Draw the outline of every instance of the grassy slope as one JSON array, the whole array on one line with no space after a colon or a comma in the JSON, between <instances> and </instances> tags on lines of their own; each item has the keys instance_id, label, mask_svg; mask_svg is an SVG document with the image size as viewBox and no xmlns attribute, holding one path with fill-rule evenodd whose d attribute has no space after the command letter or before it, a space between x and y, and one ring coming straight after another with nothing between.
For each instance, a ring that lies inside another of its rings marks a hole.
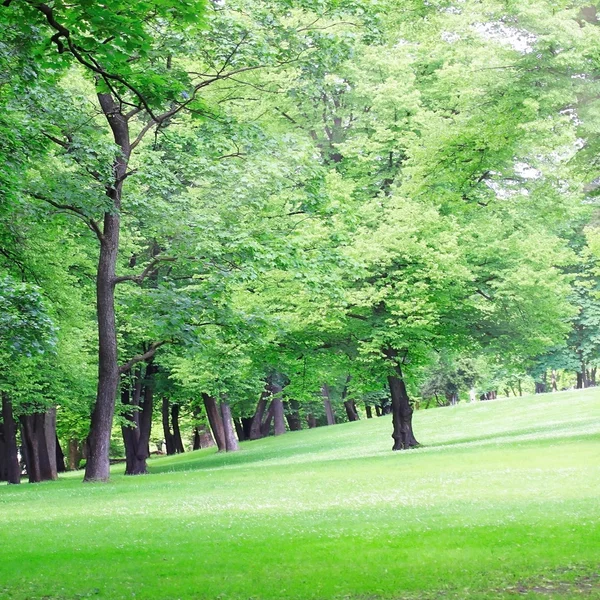
<instances>
[{"instance_id":1,"label":"grassy slope","mask_svg":"<svg viewBox=\"0 0 600 600\"><path fill-rule=\"evenodd\" d=\"M245 444L238 454L220 455L207 451L153 461L151 477L125 478L116 472L109 485L80 485L79 476L67 476L57 483L0 487L0 598L23 599L101 597L152 600L210 598L254 599L371 598L600 598L600 586L596 577L600 561L600 391L590 390L422 411L415 415L415 432L425 448L405 453L392 453L389 417L300 432Z\"/></svg>"}]
</instances>

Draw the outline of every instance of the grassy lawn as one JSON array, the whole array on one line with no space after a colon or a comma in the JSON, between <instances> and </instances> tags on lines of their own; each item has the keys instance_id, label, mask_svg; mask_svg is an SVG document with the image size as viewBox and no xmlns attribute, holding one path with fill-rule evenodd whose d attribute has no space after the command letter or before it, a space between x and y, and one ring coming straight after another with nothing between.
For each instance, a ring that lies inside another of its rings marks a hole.
<instances>
[{"instance_id":1,"label":"grassy lawn","mask_svg":"<svg viewBox=\"0 0 600 600\"><path fill-rule=\"evenodd\" d=\"M366 599L600 598L600 390L586 390L422 411L415 414L415 434L424 447L410 452L391 453L390 417L295 433L244 444L238 454L218 455L209 450L152 461L150 476L124 478L118 466L109 485L81 485L81 474L71 474L54 483L0 487L0 597L21 600L92 598L159 600L190 599Z\"/></svg>"}]
</instances>

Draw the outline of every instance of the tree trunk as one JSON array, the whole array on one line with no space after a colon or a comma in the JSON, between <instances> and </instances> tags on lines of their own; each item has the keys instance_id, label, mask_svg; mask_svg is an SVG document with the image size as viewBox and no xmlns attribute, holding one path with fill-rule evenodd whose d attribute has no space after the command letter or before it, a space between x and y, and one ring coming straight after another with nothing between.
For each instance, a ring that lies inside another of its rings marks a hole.
<instances>
[{"instance_id":1,"label":"tree trunk","mask_svg":"<svg viewBox=\"0 0 600 600\"><path fill-rule=\"evenodd\" d=\"M267 437L270 433L271 424L273 419L274 413L274 408L273 401L271 401L263 422L261 425L261 437Z\"/></svg>"},{"instance_id":2,"label":"tree trunk","mask_svg":"<svg viewBox=\"0 0 600 600\"><path fill-rule=\"evenodd\" d=\"M577 376L576 389L582 389L583 387L583 377L581 372L577 372Z\"/></svg>"},{"instance_id":3,"label":"tree trunk","mask_svg":"<svg viewBox=\"0 0 600 600\"><path fill-rule=\"evenodd\" d=\"M45 480L55 480L58 476L57 453L56 440L57 442L56 425L56 407L50 407L41 417L43 425L43 435L45 446L45 452L47 459L43 463L46 472L42 475Z\"/></svg>"},{"instance_id":4,"label":"tree trunk","mask_svg":"<svg viewBox=\"0 0 600 600\"><path fill-rule=\"evenodd\" d=\"M66 472L65 460L65 456L59 441L58 437L56 436L55 446L56 450L56 458L57 472L62 473Z\"/></svg>"},{"instance_id":5,"label":"tree trunk","mask_svg":"<svg viewBox=\"0 0 600 600\"><path fill-rule=\"evenodd\" d=\"M213 397L203 393L202 396L206 412L213 435L219 452L226 451L226 443L224 427L222 416L222 414Z\"/></svg>"},{"instance_id":6,"label":"tree trunk","mask_svg":"<svg viewBox=\"0 0 600 600\"><path fill-rule=\"evenodd\" d=\"M91 419L90 432L88 438L88 453L84 481L107 481L109 477L109 450L115 404L119 383L119 374L114 292L116 281L116 267L119 245L121 199L123 183L126 178L128 162L131 152L128 122L122 113L119 105L109 93L99 93L98 98L102 110L112 131L114 140L120 150L113 165L114 181L105 188L111 205L104 215L96 282L97 314L99 343L98 350L98 382L97 395Z\"/></svg>"},{"instance_id":7,"label":"tree trunk","mask_svg":"<svg viewBox=\"0 0 600 600\"><path fill-rule=\"evenodd\" d=\"M591 386L595 387L596 385L597 367L593 367L591 370L591 381L590 379Z\"/></svg>"},{"instance_id":8,"label":"tree trunk","mask_svg":"<svg viewBox=\"0 0 600 600\"><path fill-rule=\"evenodd\" d=\"M239 450L238 440L235 435L234 430L230 407L228 403L224 401L220 401L220 408L223 426L226 449L227 452L233 452Z\"/></svg>"},{"instance_id":9,"label":"tree trunk","mask_svg":"<svg viewBox=\"0 0 600 600\"><path fill-rule=\"evenodd\" d=\"M331 403L330 390L327 384L323 384L321 390L327 423L328 426L336 424L335 415Z\"/></svg>"},{"instance_id":10,"label":"tree trunk","mask_svg":"<svg viewBox=\"0 0 600 600\"><path fill-rule=\"evenodd\" d=\"M315 428L317 427L317 422L315 416L311 413L310 412L307 416L307 423L310 429Z\"/></svg>"},{"instance_id":11,"label":"tree trunk","mask_svg":"<svg viewBox=\"0 0 600 600\"><path fill-rule=\"evenodd\" d=\"M552 369L551 374L551 390L552 392L556 392L558 391L557 384L557 374L555 369Z\"/></svg>"},{"instance_id":12,"label":"tree trunk","mask_svg":"<svg viewBox=\"0 0 600 600\"><path fill-rule=\"evenodd\" d=\"M52 417L50 417L51 425L45 426L45 413L36 413L29 415L24 415L21 417L23 445L25 449L26 468L30 483L35 483L48 480L55 480L57 476L55 460L56 460L56 451L54 443L48 444L46 438L46 433L52 431L53 442L55 439L55 429L52 429ZM49 456L49 447L52 452L52 456Z\"/></svg>"},{"instance_id":13,"label":"tree trunk","mask_svg":"<svg viewBox=\"0 0 600 600\"><path fill-rule=\"evenodd\" d=\"M69 470L77 470L83 457L79 440L71 438L73 439L69 439L68 448L68 464Z\"/></svg>"},{"instance_id":14,"label":"tree trunk","mask_svg":"<svg viewBox=\"0 0 600 600\"><path fill-rule=\"evenodd\" d=\"M302 429L302 427L299 412L299 404L297 400L292 400L288 402L284 402L284 409L290 431L297 431Z\"/></svg>"},{"instance_id":15,"label":"tree trunk","mask_svg":"<svg viewBox=\"0 0 600 600\"><path fill-rule=\"evenodd\" d=\"M375 405L376 416L378 417L382 416L382 411L380 406L379 405Z\"/></svg>"},{"instance_id":16,"label":"tree trunk","mask_svg":"<svg viewBox=\"0 0 600 600\"><path fill-rule=\"evenodd\" d=\"M3 468L5 480L10 484L20 484L21 472L18 457L18 452L16 436L17 426L13 414L12 403L8 395L2 391L2 435L4 443L4 453Z\"/></svg>"},{"instance_id":17,"label":"tree trunk","mask_svg":"<svg viewBox=\"0 0 600 600\"><path fill-rule=\"evenodd\" d=\"M162 421L167 455L174 455L176 452L176 446L174 437L171 431L170 422L170 405L168 397L163 397L161 415L162 413Z\"/></svg>"},{"instance_id":18,"label":"tree trunk","mask_svg":"<svg viewBox=\"0 0 600 600\"><path fill-rule=\"evenodd\" d=\"M408 449L419 445L414 436L412 428L412 414L413 412L406 389L401 368L399 364L395 365L397 375L389 376L388 379L392 400L393 430L392 436L394 440L393 450L397 450Z\"/></svg>"},{"instance_id":19,"label":"tree trunk","mask_svg":"<svg viewBox=\"0 0 600 600\"><path fill-rule=\"evenodd\" d=\"M235 427L235 431L238 439L240 442L246 440L246 438L244 430L243 425L240 418L234 418L233 421Z\"/></svg>"},{"instance_id":20,"label":"tree trunk","mask_svg":"<svg viewBox=\"0 0 600 600\"><path fill-rule=\"evenodd\" d=\"M354 401L350 400L344 401L344 405L348 419L348 421L355 421L359 420Z\"/></svg>"},{"instance_id":21,"label":"tree trunk","mask_svg":"<svg viewBox=\"0 0 600 600\"><path fill-rule=\"evenodd\" d=\"M262 423L264 414L266 408L268 396L268 392L264 391L261 395L253 418L252 419L252 423L250 428L249 439L252 440L258 439L262 437L261 428Z\"/></svg>"},{"instance_id":22,"label":"tree trunk","mask_svg":"<svg viewBox=\"0 0 600 600\"><path fill-rule=\"evenodd\" d=\"M173 431L173 437L175 449L176 453L184 453L185 451L182 440L181 435L179 423L179 414L180 408L178 404L173 404L171 410L171 415Z\"/></svg>"},{"instance_id":23,"label":"tree trunk","mask_svg":"<svg viewBox=\"0 0 600 600\"><path fill-rule=\"evenodd\" d=\"M365 405L366 415L368 419L371 419L373 417L372 412L372 407L369 405Z\"/></svg>"},{"instance_id":24,"label":"tree trunk","mask_svg":"<svg viewBox=\"0 0 600 600\"><path fill-rule=\"evenodd\" d=\"M196 426L194 434L194 444L193 449L196 450L211 447L215 445L215 442L212 435L210 431L207 427L203 426Z\"/></svg>"}]
</instances>

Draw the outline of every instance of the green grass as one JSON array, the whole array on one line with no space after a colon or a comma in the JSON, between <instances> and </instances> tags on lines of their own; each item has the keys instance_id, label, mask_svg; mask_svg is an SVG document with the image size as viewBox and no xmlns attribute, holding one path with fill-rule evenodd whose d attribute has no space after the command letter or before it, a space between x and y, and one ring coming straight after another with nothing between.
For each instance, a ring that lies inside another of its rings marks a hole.
<instances>
[{"instance_id":1,"label":"green grass","mask_svg":"<svg viewBox=\"0 0 600 600\"><path fill-rule=\"evenodd\" d=\"M209 451L153 460L150 477L124 478L116 466L110 485L81 485L79 473L51 483L0 487L0 597L21 600L93 598L160 600L185 599L417 599L600 598L600 391L587 390L422 411L415 414L415 432L424 447L410 452L391 453L390 417L294 433L242 445L241 452L222 456Z\"/></svg>"}]
</instances>

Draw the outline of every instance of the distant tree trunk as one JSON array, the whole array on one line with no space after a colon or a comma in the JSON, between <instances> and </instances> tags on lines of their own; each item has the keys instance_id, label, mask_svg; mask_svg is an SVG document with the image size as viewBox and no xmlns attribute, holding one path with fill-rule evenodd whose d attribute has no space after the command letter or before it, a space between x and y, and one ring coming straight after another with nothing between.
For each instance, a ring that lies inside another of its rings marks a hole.
<instances>
[{"instance_id":1,"label":"distant tree trunk","mask_svg":"<svg viewBox=\"0 0 600 600\"><path fill-rule=\"evenodd\" d=\"M185 451L181 435L179 423L179 416L180 408L178 404L173 404L171 408L171 419L173 431L173 438L175 450L176 453L184 453Z\"/></svg>"},{"instance_id":2,"label":"distant tree trunk","mask_svg":"<svg viewBox=\"0 0 600 600\"><path fill-rule=\"evenodd\" d=\"M317 422L315 416L311 413L310 412L307 416L307 421L309 428L316 428L317 426Z\"/></svg>"},{"instance_id":3,"label":"distant tree trunk","mask_svg":"<svg viewBox=\"0 0 600 600\"><path fill-rule=\"evenodd\" d=\"M212 432L218 448L219 452L227 450L226 445L224 426L221 412L214 398L213 397L203 393L202 396L206 412Z\"/></svg>"},{"instance_id":4,"label":"distant tree trunk","mask_svg":"<svg viewBox=\"0 0 600 600\"><path fill-rule=\"evenodd\" d=\"M18 451L16 437L17 426L14 417L13 412L12 403L7 393L2 392L2 417L3 421L1 431L4 444L3 461L3 478L10 484L19 484L21 472L18 457Z\"/></svg>"},{"instance_id":5,"label":"distant tree trunk","mask_svg":"<svg viewBox=\"0 0 600 600\"><path fill-rule=\"evenodd\" d=\"M261 430L261 426L263 421L263 418L267 403L268 393L265 389L261 395L254 415L252 419L249 436L248 436L250 440L255 440L263 437Z\"/></svg>"},{"instance_id":6,"label":"distant tree trunk","mask_svg":"<svg viewBox=\"0 0 600 600\"><path fill-rule=\"evenodd\" d=\"M244 435L244 439L247 440L251 439L250 436L253 419L252 417L241 417L241 421L243 429Z\"/></svg>"},{"instance_id":7,"label":"distant tree trunk","mask_svg":"<svg viewBox=\"0 0 600 600\"><path fill-rule=\"evenodd\" d=\"M581 372L577 372L577 376L576 389L583 389L584 385L583 384L583 376Z\"/></svg>"},{"instance_id":8,"label":"distant tree trunk","mask_svg":"<svg viewBox=\"0 0 600 600\"><path fill-rule=\"evenodd\" d=\"M392 350L388 350L387 354L389 358L393 360L396 374L388 377L388 381L392 399L393 436L394 441L393 450L397 450L408 449L419 445L413 434L412 423L412 418L413 410L410 403L403 376L400 364L396 359L396 352Z\"/></svg>"},{"instance_id":9,"label":"distant tree trunk","mask_svg":"<svg viewBox=\"0 0 600 600\"><path fill-rule=\"evenodd\" d=\"M220 408L223 426L226 449L227 452L233 452L239 450L238 440L235 435L234 430L230 407L226 401L220 401Z\"/></svg>"},{"instance_id":10,"label":"distant tree trunk","mask_svg":"<svg viewBox=\"0 0 600 600\"><path fill-rule=\"evenodd\" d=\"M194 438L194 444L193 449L195 450L202 449L215 446L215 442L212 435L210 429L204 426L200 425L195 427Z\"/></svg>"},{"instance_id":11,"label":"distant tree trunk","mask_svg":"<svg viewBox=\"0 0 600 600\"><path fill-rule=\"evenodd\" d=\"M63 473L66 471L65 460L65 456L61 447L58 437L56 437L55 447L56 449L56 455L57 473Z\"/></svg>"},{"instance_id":12,"label":"distant tree trunk","mask_svg":"<svg viewBox=\"0 0 600 600\"><path fill-rule=\"evenodd\" d=\"M556 392L558 391L557 384L557 374L555 369L552 369L551 374L551 390L552 392Z\"/></svg>"},{"instance_id":13,"label":"distant tree trunk","mask_svg":"<svg viewBox=\"0 0 600 600\"><path fill-rule=\"evenodd\" d=\"M161 409L163 430L165 441L167 455L174 455L176 452L176 446L174 437L171 431L170 422L170 403L168 397L163 397L162 402L162 411Z\"/></svg>"},{"instance_id":14,"label":"distant tree trunk","mask_svg":"<svg viewBox=\"0 0 600 600\"><path fill-rule=\"evenodd\" d=\"M522 386L520 378L517 382L517 387L520 398L523 394L522 390Z\"/></svg>"},{"instance_id":15,"label":"distant tree trunk","mask_svg":"<svg viewBox=\"0 0 600 600\"><path fill-rule=\"evenodd\" d=\"M542 382L536 382L535 385L535 393L537 394L541 394L546 392L546 384Z\"/></svg>"},{"instance_id":16,"label":"distant tree trunk","mask_svg":"<svg viewBox=\"0 0 600 600\"><path fill-rule=\"evenodd\" d=\"M331 402L330 390L328 384L322 384L321 390L327 423L328 426L336 424L335 416Z\"/></svg>"},{"instance_id":17,"label":"distant tree trunk","mask_svg":"<svg viewBox=\"0 0 600 600\"><path fill-rule=\"evenodd\" d=\"M299 404L297 400L293 400L284 403L284 409L290 431L294 431L301 430L302 428L301 422L299 414Z\"/></svg>"},{"instance_id":18,"label":"distant tree trunk","mask_svg":"<svg viewBox=\"0 0 600 600\"><path fill-rule=\"evenodd\" d=\"M371 419L373 417L372 412L372 407L369 405L365 405L366 415L368 419Z\"/></svg>"},{"instance_id":19,"label":"distant tree trunk","mask_svg":"<svg viewBox=\"0 0 600 600\"><path fill-rule=\"evenodd\" d=\"M595 387L597 385L596 381L597 371L597 367L593 367L591 370L591 378L590 380L591 386Z\"/></svg>"},{"instance_id":20,"label":"distant tree trunk","mask_svg":"<svg viewBox=\"0 0 600 600\"><path fill-rule=\"evenodd\" d=\"M274 410L273 401L270 402L270 403L263 422L261 425L261 437L267 437L270 433L271 424L273 419L274 414Z\"/></svg>"},{"instance_id":21,"label":"distant tree trunk","mask_svg":"<svg viewBox=\"0 0 600 600\"><path fill-rule=\"evenodd\" d=\"M378 417L382 416L382 411L380 405L375 405L376 416Z\"/></svg>"},{"instance_id":22,"label":"distant tree trunk","mask_svg":"<svg viewBox=\"0 0 600 600\"><path fill-rule=\"evenodd\" d=\"M68 462L69 470L77 470L83 457L80 441L71 437L68 444Z\"/></svg>"},{"instance_id":23,"label":"distant tree trunk","mask_svg":"<svg viewBox=\"0 0 600 600\"><path fill-rule=\"evenodd\" d=\"M238 439L240 442L246 440L246 438L244 430L243 425L240 418L234 418L233 421L235 427L235 431Z\"/></svg>"}]
</instances>

